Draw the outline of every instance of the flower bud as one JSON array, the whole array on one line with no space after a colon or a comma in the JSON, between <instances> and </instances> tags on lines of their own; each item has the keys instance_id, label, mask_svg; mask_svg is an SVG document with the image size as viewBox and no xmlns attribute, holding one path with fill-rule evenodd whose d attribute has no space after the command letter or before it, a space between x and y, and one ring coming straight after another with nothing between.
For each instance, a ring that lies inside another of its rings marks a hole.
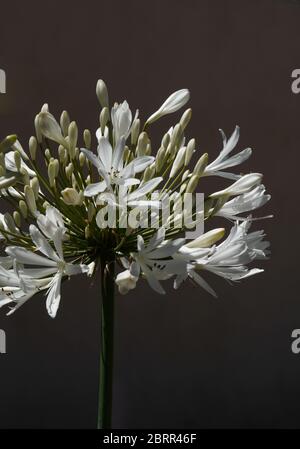
<instances>
[{"instance_id":1,"label":"flower bud","mask_svg":"<svg viewBox=\"0 0 300 449\"><path fill-rule=\"evenodd\" d=\"M32 160L35 161L36 157L37 147L37 141L36 137L32 136L31 136L29 140L29 149L30 155Z\"/></svg>"},{"instance_id":2,"label":"flower bud","mask_svg":"<svg viewBox=\"0 0 300 449\"><path fill-rule=\"evenodd\" d=\"M24 200L20 200L19 203L19 208L22 215L26 220L28 213L28 211L27 206Z\"/></svg>"},{"instance_id":3,"label":"flower bud","mask_svg":"<svg viewBox=\"0 0 300 449\"><path fill-rule=\"evenodd\" d=\"M17 227L20 227L21 225L21 216L19 212L18 211L14 211L13 214L13 218L15 223Z\"/></svg>"},{"instance_id":4,"label":"flower bud","mask_svg":"<svg viewBox=\"0 0 300 449\"><path fill-rule=\"evenodd\" d=\"M65 170L67 178L70 179L71 179L74 169L74 167L72 163L69 163Z\"/></svg>"},{"instance_id":5,"label":"flower bud","mask_svg":"<svg viewBox=\"0 0 300 449\"><path fill-rule=\"evenodd\" d=\"M180 120L180 124L182 128L182 130L186 130L185 129L190 121L192 116L192 109L187 109L183 114Z\"/></svg>"},{"instance_id":6,"label":"flower bud","mask_svg":"<svg viewBox=\"0 0 300 449\"><path fill-rule=\"evenodd\" d=\"M91 132L87 129L85 129L83 134L83 138L84 142L86 148L89 149L91 148Z\"/></svg>"},{"instance_id":7,"label":"flower bud","mask_svg":"<svg viewBox=\"0 0 300 449\"><path fill-rule=\"evenodd\" d=\"M24 189L25 197L27 205L32 214L35 214L36 210L37 210L35 198L34 193L32 189L29 185L26 185Z\"/></svg>"},{"instance_id":8,"label":"flower bud","mask_svg":"<svg viewBox=\"0 0 300 449\"><path fill-rule=\"evenodd\" d=\"M44 153L47 160L49 161L51 158L51 153L49 149L48 148L44 151L46 152Z\"/></svg>"},{"instance_id":9,"label":"flower bud","mask_svg":"<svg viewBox=\"0 0 300 449\"><path fill-rule=\"evenodd\" d=\"M161 170L164 164L166 157L166 151L164 147L162 147L158 150L155 162L156 173L159 173Z\"/></svg>"},{"instance_id":10,"label":"flower bud","mask_svg":"<svg viewBox=\"0 0 300 449\"><path fill-rule=\"evenodd\" d=\"M56 170L55 163L54 161L51 161L48 166L48 173L49 183L51 188L55 187Z\"/></svg>"},{"instance_id":11,"label":"flower bud","mask_svg":"<svg viewBox=\"0 0 300 449\"><path fill-rule=\"evenodd\" d=\"M65 203L65 204L74 206L81 205L82 205L83 201L83 197L82 194L83 192L78 193L74 188L65 188L61 193L63 200Z\"/></svg>"},{"instance_id":12,"label":"flower bud","mask_svg":"<svg viewBox=\"0 0 300 449\"><path fill-rule=\"evenodd\" d=\"M61 129L59 125L55 119L53 115L48 112L42 112L38 114L38 123L40 131L45 137L58 143L64 146L67 146L66 141L63 136L62 133Z\"/></svg>"},{"instance_id":13,"label":"flower bud","mask_svg":"<svg viewBox=\"0 0 300 449\"><path fill-rule=\"evenodd\" d=\"M36 200L38 199L40 187L39 182L37 177L35 177L31 179L30 184L30 185L32 189Z\"/></svg>"},{"instance_id":14,"label":"flower bud","mask_svg":"<svg viewBox=\"0 0 300 449\"><path fill-rule=\"evenodd\" d=\"M78 128L76 122L73 121L69 126L68 132L69 142L69 150L70 158L71 160L75 158L75 149L77 144L78 136Z\"/></svg>"},{"instance_id":15,"label":"flower bud","mask_svg":"<svg viewBox=\"0 0 300 449\"><path fill-rule=\"evenodd\" d=\"M187 182L186 193L193 193L197 186L199 181L199 176L195 175L193 175L190 179L188 183Z\"/></svg>"},{"instance_id":16,"label":"flower bud","mask_svg":"<svg viewBox=\"0 0 300 449\"><path fill-rule=\"evenodd\" d=\"M149 142L149 140L148 136L146 132L142 132L139 136L137 144L136 153L137 156L141 156L145 155L146 149Z\"/></svg>"},{"instance_id":17,"label":"flower bud","mask_svg":"<svg viewBox=\"0 0 300 449\"><path fill-rule=\"evenodd\" d=\"M132 125L131 132L131 143L132 145L136 145L138 138L140 130L140 119L136 118L138 119L135 119Z\"/></svg>"},{"instance_id":18,"label":"flower bud","mask_svg":"<svg viewBox=\"0 0 300 449\"><path fill-rule=\"evenodd\" d=\"M109 112L108 107L104 107L101 111L99 119L100 123L101 133L103 134L107 123L109 119Z\"/></svg>"},{"instance_id":19,"label":"flower bud","mask_svg":"<svg viewBox=\"0 0 300 449\"><path fill-rule=\"evenodd\" d=\"M64 147L60 145L58 149L59 160L62 164L66 164L68 159L67 152L67 151Z\"/></svg>"},{"instance_id":20,"label":"flower bud","mask_svg":"<svg viewBox=\"0 0 300 449\"><path fill-rule=\"evenodd\" d=\"M24 185L29 185L30 183L30 178L27 170L23 167L21 167L20 172L20 173L22 176Z\"/></svg>"},{"instance_id":21,"label":"flower bud","mask_svg":"<svg viewBox=\"0 0 300 449\"><path fill-rule=\"evenodd\" d=\"M158 110L147 119L146 124L149 124L155 121L161 117L167 114L169 114L175 112L181 108L183 106L184 106L189 99L190 95L188 90L186 89L182 89L178 91L177 91L170 95L167 99Z\"/></svg>"},{"instance_id":22,"label":"flower bud","mask_svg":"<svg viewBox=\"0 0 300 449\"><path fill-rule=\"evenodd\" d=\"M109 104L108 93L106 85L103 80L99 79L97 82L96 89L96 94L98 98L99 102L102 107L102 108L107 107L109 107Z\"/></svg>"},{"instance_id":23,"label":"flower bud","mask_svg":"<svg viewBox=\"0 0 300 449\"><path fill-rule=\"evenodd\" d=\"M178 171L183 165L184 163L186 147L181 147L178 152L174 161L172 167L169 177L172 178Z\"/></svg>"},{"instance_id":24,"label":"flower bud","mask_svg":"<svg viewBox=\"0 0 300 449\"><path fill-rule=\"evenodd\" d=\"M86 159L85 155L81 152L80 151L79 157L79 161L80 167L83 167L86 161Z\"/></svg>"},{"instance_id":25,"label":"flower bud","mask_svg":"<svg viewBox=\"0 0 300 449\"><path fill-rule=\"evenodd\" d=\"M170 135L171 134L167 133L163 136L162 143L161 141L162 146L166 149L168 146L170 142Z\"/></svg>"},{"instance_id":26,"label":"flower bud","mask_svg":"<svg viewBox=\"0 0 300 449\"><path fill-rule=\"evenodd\" d=\"M187 166L189 164L193 154L195 150L195 139L191 139L188 143L185 155L185 160L184 165Z\"/></svg>"},{"instance_id":27,"label":"flower bud","mask_svg":"<svg viewBox=\"0 0 300 449\"><path fill-rule=\"evenodd\" d=\"M19 152L18 151L14 151L14 159L15 165L17 169L18 173L20 171L21 165L21 156Z\"/></svg>"},{"instance_id":28,"label":"flower bud","mask_svg":"<svg viewBox=\"0 0 300 449\"><path fill-rule=\"evenodd\" d=\"M42 134L39 123L39 115L36 115L34 122L35 129L37 141L40 145L42 142Z\"/></svg>"},{"instance_id":29,"label":"flower bud","mask_svg":"<svg viewBox=\"0 0 300 449\"><path fill-rule=\"evenodd\" d=\"M68 134L68 130L70 123L70 119L69 115L67 111L63 111L60 117L60 125L64 136L65 138Z\"/></svg>"},{"instance_id":30,"label":"flower bud","mask_svg":"<svg viewBox=\"0 0 300 449\"><path fill-rule=\"evenodd\" d=\"M208 161L208 154L206 153L204 153L199 159L193 171L193 175L195 175L199 177L202 176L203 173L207 165Z\"/></svg>"},{"instance_id":31,"label":"flower bud","mask_svg":"<svg viewBox=\"0 0 300 449\"><path fill-rule=\"evenodd\" d=\"M12 146L17 140L17 136L15 135L10 135L6 137L0 142L0 152L6 153L6 152L10 150Z\"/></svg>"}]
</instances>

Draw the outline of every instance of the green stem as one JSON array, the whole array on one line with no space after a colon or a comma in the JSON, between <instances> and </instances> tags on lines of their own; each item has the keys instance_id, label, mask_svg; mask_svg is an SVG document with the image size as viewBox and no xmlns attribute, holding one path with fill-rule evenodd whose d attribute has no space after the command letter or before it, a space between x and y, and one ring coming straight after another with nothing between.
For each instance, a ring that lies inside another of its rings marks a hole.
<instances>
[{"instance_id":1,"label":"green stem","mask_svg":"<svg viewBox=\"0 0 300 449\"><path fill-rule=\"evenodd\" d=\"M100 367L99 401L98 418L98 429L111 429L112 409L113 377L114 331L114 282L115 260L107 260L107 258L101 258L101 278L102 305L101 328L101 344Z\"/></svg>"}]
</instances>

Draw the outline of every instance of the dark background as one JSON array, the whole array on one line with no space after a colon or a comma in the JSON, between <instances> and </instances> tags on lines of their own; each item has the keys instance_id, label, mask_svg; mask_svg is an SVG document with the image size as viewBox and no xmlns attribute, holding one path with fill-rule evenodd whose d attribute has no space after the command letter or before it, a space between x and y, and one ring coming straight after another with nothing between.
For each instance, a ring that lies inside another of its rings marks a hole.
<instances>
[{"instance_id":1,"label":"dark background","mask_svg":"<svg viewBox=\"0 0 300 449\"><path fill-rule=\"evenodd\" d=\"M111 99L120 101L126 98L134 110L138 106L143 117L153 112L172 91L188 86L192 94L193 119L187 135L197 137L199 152L208 151L213 158L218 154L221 144L218 128L222 127L229 136L236 124L241 126L240 149L250 145L255 151L251 159L242 168L262 172L273 200L258 214L275 213L275 219L255 224L256 229L263 225L272 243L272 259L264 264L265 273L233 286L217 278L211 279L220 297L216 301L203 291L187 284L177 292L171 291L165 297L155 294L143 281L127 296L117 298L114 412L113 427L122 428L220 428L300 427L300 356L291 352L291 331L300 327L300 303L298 291L299 176L300 96L291 92L291 71L300 67L300 4L295 1L266 0L196 1L163 1L63 2L53 0L49 2L1 2L0 66L7 73L7 94L0 96L0 136L16 132L24 145L33 131L33 118L44 102L49 102L51 111L57 115L66 108L82 127L96 128L99 110L94 91L96 80L100 77L107 81ZM100 311L99 286L82 277L75 277L64 285L61 307L55 321L48 317L43 296L35 297L11 317L6 317L3 309L0 313L0 326L7 334L7 355L0 355L0 428L94 428L96 424ZM157 139L177 118L171 115L152 128Z\"/></svg>"}]
</instances>

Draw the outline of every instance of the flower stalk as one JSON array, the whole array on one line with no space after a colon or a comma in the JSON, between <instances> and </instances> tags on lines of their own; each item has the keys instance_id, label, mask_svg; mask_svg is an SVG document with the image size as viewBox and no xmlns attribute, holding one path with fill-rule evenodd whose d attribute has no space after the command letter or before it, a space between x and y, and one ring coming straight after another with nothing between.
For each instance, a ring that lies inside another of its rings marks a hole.
<instances>
[{"instance_id":1,"label":"flower stalk","mask_svg":"<svg viewBox=\"0 0 300 449\"><path fill-rule=\"evenodd\" d=\"M113 383L114 335L114 310L115 306L114 302L115 278L115 261L113 257L108 257L102 256L100 261L101 267L101 290L102 302L101 325L101 340L100 363L100 376L99 389L98 412L98 429L111 429L112 417Z\"/></svg>"}]
</instances>

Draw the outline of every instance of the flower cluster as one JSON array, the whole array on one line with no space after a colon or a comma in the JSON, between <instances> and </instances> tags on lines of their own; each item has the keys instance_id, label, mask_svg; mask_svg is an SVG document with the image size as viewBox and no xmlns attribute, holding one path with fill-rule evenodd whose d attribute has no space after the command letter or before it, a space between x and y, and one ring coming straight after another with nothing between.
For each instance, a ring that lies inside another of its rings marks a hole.
<instances>
[{"instance_id":1,"label":"flower cluster","mask_svg":"<svg viewBox=\"0 0 300 449\"><path fill-rule=\"evenodd\" d=\"M150 139L150 126L163 116L177 111L189 101L189 92L186 88L175 92L143 123L139 117L139 110L133 116L127 101L110 107L107 86L100 79L95 90L101 106L99 125L94 137L89 130L84 129L80 145L78 126L64 110L58 122L45 104L35 118L35 136L30 137L27 152L23 148L15 135L7 136L0 144L0 193L12 211L0 215L0 236L3 252L0 261L0 306L10 305L9 315L40 291L45 291L47 312L55 318L60 303L62 282L74 275L81 274L94 275L99 262L109 264L117 262L123 270L114 278L120 293L124 294L135 287L139 278L144 277L157 293L165 293L161 282L173 277L175 289L186 279L191 279L213 295L216 294L201 275L207 270L232 282L263 271L247 266L256 259L266 259L269 244L264 239L263 231L249 232L253 211L269 201L260 173L237 174L226 171L249 159L251 148L233 154L239 138L238 126L228 140L222 130L222 149L214 161L209 161L207 154L198 154L195 139L186 140L186 128L191 118L191 108L185 111L177 124L164 135L158 148L154 149ZM218 176L231 181L223 190L205 194L202 210L178 210L177 205L185 194L193 194L206 176ZM196 223L203 219L206 225L217 215L233 225L226 237L224 228L212 229L190 241L185 238L186 225L175 226L186 215ZM162 220L161 205L166 196L173 200L167 222ZM134 213L139 224L150 218L152 226L134 226L128 219L128 210ZM113 226L109 226L106 217L113 207L115 219ZM196 162L190 167L193 158Z\"/></svg>"}]
</instances>

